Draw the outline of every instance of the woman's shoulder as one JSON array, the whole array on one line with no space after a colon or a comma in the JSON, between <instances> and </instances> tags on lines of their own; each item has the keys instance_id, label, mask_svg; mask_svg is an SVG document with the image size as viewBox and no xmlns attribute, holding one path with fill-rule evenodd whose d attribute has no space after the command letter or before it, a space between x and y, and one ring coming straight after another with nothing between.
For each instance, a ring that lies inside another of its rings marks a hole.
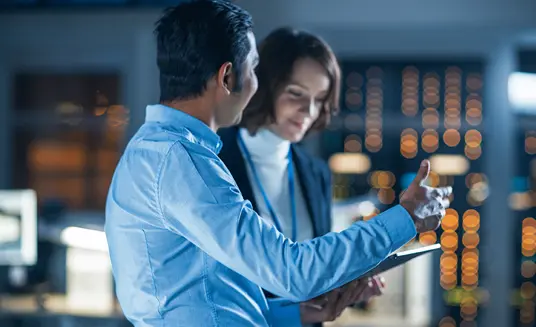
<instances>
[{"instance_id":1,"label":"woman's shoulder","mask_svg":"<svg viewBox=\"0 0 536 327\"><path fill-rule=\"evenodd\" d=\"M217 133L223 143L233 140L236 140L239 128L235 126L234 127L230 127L224 128L219 129Z\"/></svg>"},{"instance_id":2,"label":"woman's shoulder","mask_svg":"<svg viewBox=\"0 0 536 327\"><path fill-rule=\"evenodd\" d=\"M314 170L326 177L331 177L331 172L328 163L323 159L312 154L307 151L299 145L294 145L293 148L294 152L300 161L309 166Z\"/></svg>"},{"instance_id":3,"label":"woman's shoulder","mask_svg":"<svg viewBox=\"0 0 536 327\"><path fill-rule=\"evenodd\" d=\"M240 153L238 146L237 140L238 128L236 127L232 127L228 128L225 128L218 130L218 134L222 143L222 147L218 155L223 162L227 165L231 164L237 157Z\"/></svg>"}]
</instances>

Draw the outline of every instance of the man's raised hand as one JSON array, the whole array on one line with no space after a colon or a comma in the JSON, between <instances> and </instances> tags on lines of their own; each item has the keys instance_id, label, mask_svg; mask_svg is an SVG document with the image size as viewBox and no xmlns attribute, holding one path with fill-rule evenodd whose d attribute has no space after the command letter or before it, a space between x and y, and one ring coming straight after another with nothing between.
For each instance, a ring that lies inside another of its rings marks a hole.
<instances>
[{"instance_id":1,"label":"man's raised hand","mask_svg":"<svg viewBox=\"0 0 536 327\"><path fill-rule=\"evenodd\" d=\"M400 196L400 205L406 209L414 221L418 233L435 230L439 227L441 220L445 215L445 211L450 205L449 197L452 192L452 187L431 188L423 184L428 177L430 169L430 161L424 160L421 164L420 168L416 176L410 185Z\"/></svg>"}]
</instances>

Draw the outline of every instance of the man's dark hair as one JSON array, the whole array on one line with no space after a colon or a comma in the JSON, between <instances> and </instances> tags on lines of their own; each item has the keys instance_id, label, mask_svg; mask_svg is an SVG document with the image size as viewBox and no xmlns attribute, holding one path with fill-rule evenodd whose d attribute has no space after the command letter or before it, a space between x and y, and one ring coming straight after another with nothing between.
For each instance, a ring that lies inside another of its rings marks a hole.
<instances>
[{"instance_id":1,"label":"man's dark hair","mask_svg":"<svg viewBox=\"0 0 536 327\"><path fill-rule=\"evenodd\" d=\"M319 63L325 70L330 80L330 87L329 92L318 117L310 129L323 129L329 122L332 114L337 113L339 105L340 81L340 68L332 49L319 37L304 31L284 27L275 30L266 37L258 47L259 57L259 64L256 69L256 73L258 80L258 89L252 98L244 112L240 125L248 129L250 133L255 134L260 127L275 122L275 101L289 82L293 71L294 65L298 60L309 58Z\"/></svg>"},{"instance_id":2,"label":"man's dark hair","mask_svg":"<svg viewBox=\"0 0 536 327\"><path fill-rule=\"evenodd\" d=\"M227 1L219 0L193 0L167 9L156 25L155 32L157 40L157 63L160 73L160 102L166 101L190 99L201 95L206 89L207 83L218 71L225 62L232 62L237 84L234 91L240 91L241 87L242 75L241 67L251 49L247 36L253 25L251 15L241 8Z\"/></svg>"}]
</instances>

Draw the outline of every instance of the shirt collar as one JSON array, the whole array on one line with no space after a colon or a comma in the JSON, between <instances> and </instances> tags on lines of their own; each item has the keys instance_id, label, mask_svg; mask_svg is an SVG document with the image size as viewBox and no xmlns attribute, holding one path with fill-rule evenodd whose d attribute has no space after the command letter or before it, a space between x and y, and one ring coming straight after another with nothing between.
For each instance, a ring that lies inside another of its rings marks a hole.
<instances>
[{"instance_id":1,"label":"shirt collar","mask_svg":"<svg viewBox=\"0 0 536 327\"><path fill-rule=\"evenodd\" d=\"M179 110L160 104L155 105L148 105L146 109L146 122L155 122L167 124L177 129L184 128L189 132L187 136L190 141L197 143L209 149L218 155L222 146L221 140L217 133L211 130L210 127L198 119Z\"/></svg>"}]
</instances>

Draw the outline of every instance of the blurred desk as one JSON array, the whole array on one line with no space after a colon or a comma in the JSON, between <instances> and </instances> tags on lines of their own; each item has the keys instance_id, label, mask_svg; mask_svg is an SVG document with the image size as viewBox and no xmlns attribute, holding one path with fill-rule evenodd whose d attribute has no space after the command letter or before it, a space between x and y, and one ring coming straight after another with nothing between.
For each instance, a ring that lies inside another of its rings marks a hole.
<instances>
[{"instance_id":1,"label":"blurred desk","mask_svg":"<svg viewBox=\"0 0 536 327\"><path fill-rule=\"evenodd\" d=\"M0 315L28 315L32 314L47 315L59 315L102 318L117 318L124 319L123 315L119 310L119 304L107 310L95 310L91 308L75 308L77 309L70 308L69 304L65 295L57 294L44 295L44 309L41 309L38 304L35 295L15 296L0 296Z\"/></svg>"},{"instance_id":2,"label":"blurred desk","mask_svg":"<svg viewBox=\"0 0 536 327\"><path fill-rule=\"evenodd\" d=\"M49 326L59 326L58 320L68 320L73 323L65 323L60 325L75 326L112 326L131 326L126 320L120 310L118 305L108 311L87 309L72 309L70 308L65 295L60 295L50 294L45 297L44 310L40 309L37 303L35 296L0 296L0 323L4 318L28 321L28 324L15 324L12 326L32 326L31 321L38 320L40 322L47 318L53 319ZM406 321L402 317L394 316L379 317L365 314L348 308L335 322L325 324L326 327L397 327L401 326L408 327L427 327L429 326L411 324Z\"/></svg>"},{"instance_id":3,"label":"blurred desk","mask_svg":"<svg viewBox=\"0 0 536 327\"><path fill-rule=\"evenodd\" d=\"M381 317L369 315L352 309L347 309L336 321L329 323L323 324L327 327L398 327L402 326L407 327L429 327L428 325L424 325L412 324L406 321L404 318L395 316L396 317L389 316Z\"/></svg>"},{"instance_id":4,"label":"blurred desk","mask_svg":"<svg viewBox=\"0 0 536 327\"><path fill-rule=\"evenodd\" d=\"M103 327L123 327L132 326L124 317L118 306L107 311L99 310L92 310L92 308L80 309L71 309L65 295L55 294L49 294L44 296L44 309L39 307L35 295L19 296L12 296L0 295L0 326L5 327L33 327L37 326L44 327L92 327L96 326Z\"/></svg>"}]
</instances>

